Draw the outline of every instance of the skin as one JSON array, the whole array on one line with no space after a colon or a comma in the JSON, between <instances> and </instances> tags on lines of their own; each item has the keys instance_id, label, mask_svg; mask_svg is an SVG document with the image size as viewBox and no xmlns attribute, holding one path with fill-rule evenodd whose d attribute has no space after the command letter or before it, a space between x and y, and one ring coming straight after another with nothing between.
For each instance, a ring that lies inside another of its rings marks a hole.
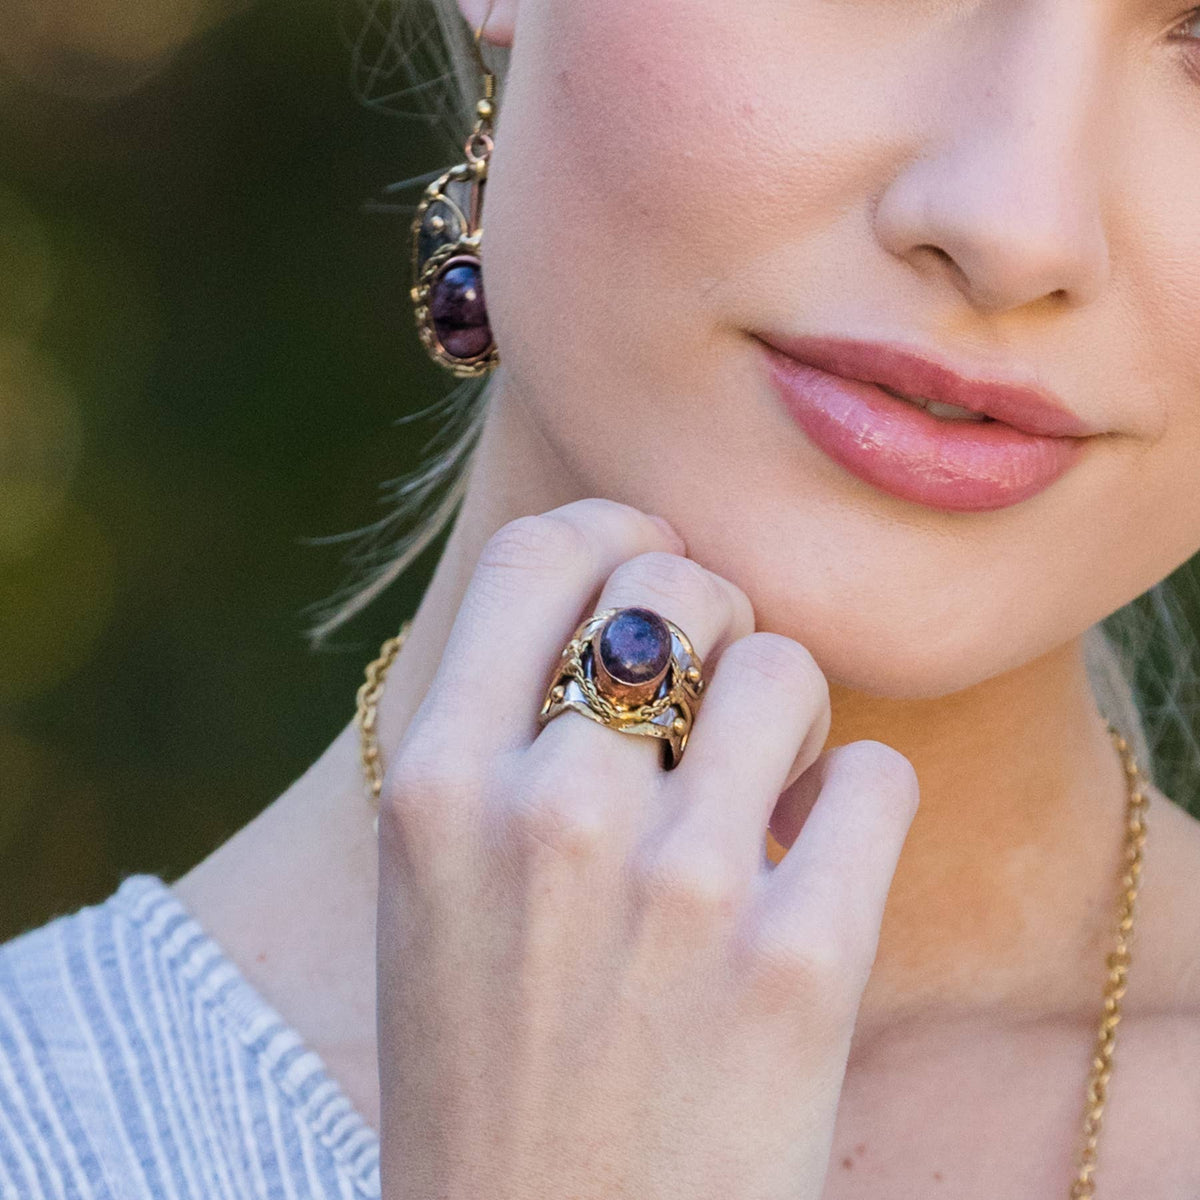
<instances>
[{"instance_id":1,"label":"skin","mask_svg":"<svg viewBox=\"0 0 1200 1200\"><path fill-rule=\"evenodd\" d=\"M1180 33L1187 5L1117 0L912 5L720 0L500 0L488 17L488 38L514 47L484 210L488 307L503 361L468 496L383 697L380 743L389 762L431 684L469 579L488 538L507 520L598 495L665 517L684 539L687 556L745 592L757 627L801 642L830 684L829 747L868 738L899 750L917 771L921 802L897 863L850 1046L825 1197L906 1196L1065 1195L1103 982L1123 833L1124 777L1083 672L1082 634L1200 549L1194 468L1200 448L1200 222L1200 19ZM1106 429L1081 464L1038 497L990 513L940 513L881 493L828 461L785 416L766 384L747 331L770 328L912 342L947 356L966 374L1032 375ZM356 730L349 724L305 777L174 887L264 994L317 1050L371 1124L380 1120L374 953L379 851L361 789ZM1176 1199L1200 1193L1200 1169L1178 1150L1200 1123L1200 823L1155 790L1130 983L1101 1151L1100 1194ZM813 802L796 786L781 794L771 827L790 846ZM486 6L463 0L463 15L476 26Z\"/></svg>"}]
</instances>

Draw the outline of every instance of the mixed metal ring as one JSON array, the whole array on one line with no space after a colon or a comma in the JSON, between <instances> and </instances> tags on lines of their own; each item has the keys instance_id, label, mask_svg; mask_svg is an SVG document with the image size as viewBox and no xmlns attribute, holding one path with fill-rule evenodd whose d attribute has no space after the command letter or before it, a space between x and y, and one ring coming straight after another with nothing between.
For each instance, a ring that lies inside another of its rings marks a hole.
<instances>
[{"instance_id":1,"label":"mixed metal ring","mask_svg":"<svg viewBox=\"0 0 1200 1200\"><path fill-rule=\"evenodd\" d=\"M571 709L601 724L624 733L662 738L664 769L673 769L682 757L704 686L703 666L688 637L672 622L649 608L636 606L605 609L582 621L563 650L539 712L540 725Z\"/></svg>"}]
</instances>

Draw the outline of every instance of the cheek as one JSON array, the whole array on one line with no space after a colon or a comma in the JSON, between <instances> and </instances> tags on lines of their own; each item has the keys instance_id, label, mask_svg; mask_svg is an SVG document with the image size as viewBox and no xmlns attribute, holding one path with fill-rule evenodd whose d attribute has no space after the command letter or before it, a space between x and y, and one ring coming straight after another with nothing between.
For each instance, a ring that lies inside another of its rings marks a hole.
<instances>
[{"instance_id":1,"label":"cheek","mask_svg":"<svg viewBox=\"0 0 1200 1200\"><path fill-rule=\"evenodd\" d=\"M730 79L732 57L717 5L625 0L602 4L544 2L524 27L530 35L515 50L511 89L503 104L513 129L507 165L553 209L551 235L570 232L620 254L622 244L643 233L658 243L711 231L721 214L736 210L733 182L762 136L745 122L752 116L752 100L733 101L747 110L730 117L724 96L735 89ZM691 224L686 206L696 166L701 163L706 224ZM726 53L714 54L715 46L725 44Z\"/></svg>"},{"instance_id":2,"label":"cheek","mask_svg":"<svg viewBox=\"0 0 1200 1200\"><path fill-rule=\"evenodd\" d=\"M1131 164L1128 177L1139 180L1146 193L1137 207L1137 229L1119 230L1114 242L1114 261L1122 264L1121 294L1127 298L1119 322L1122 342L1133 350L1119 369L1125 381L1119 393L1131 412L1145 415L1139 424L1144 439L1131 439L1123 460L1123 471L1109 493L1107 522L1119 532L1122 557L1149 583L1193 555L1200 544L1200 493L1196 486L1200 455L1200 321L1200 210L1192 187L1182 179L1172 179L1170 163L1179 156L1164 146L1154 157L1155 169L1147 171L1143 164ZM1197 157L1193 154L1189 164L1194 176Z\"/></svg>"},{"instance_id":3,"label":"cheek","mask_svg":"<svg viewBox=\"0 0 1200 1200\"><path fill-rule=\"evenodd\" d=\"M568 377L560 353L570 356L575 375L618 360L638 370L643 387L660 382L669 358L678 385L678 354L695 355L723 312L770 312L752 292L771 287L773 238L792 240L831 221L851 195L863 195L871 142L881 141L879 115L846 95L854 69L845 59L854 34L843 27L814 46L822 28L806 14L773 0L734 5L722 0L613 0L604 4L526 0L501 110L485 212L490 306L498 316L497 337L510 367L546 372L552 365L538 360L537 345L561 347L555 381ZM775 286L795 298L805 282L779 279ZM797 71L795 54L806 46L814 65Z\"/></svg>"}]
</instances>

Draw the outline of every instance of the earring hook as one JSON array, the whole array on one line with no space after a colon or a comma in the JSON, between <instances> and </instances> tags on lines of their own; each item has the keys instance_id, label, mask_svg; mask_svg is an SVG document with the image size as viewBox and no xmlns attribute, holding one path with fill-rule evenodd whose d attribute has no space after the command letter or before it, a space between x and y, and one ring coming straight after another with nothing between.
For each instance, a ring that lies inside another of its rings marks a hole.
<instances>
[{"instance_id":1,"label":"earring hook","mask_svg":"<svg viewBox=\"0 0 1200 1200\"><path fill-rule=\"evenodd\" d=\"M490 100L494 99L495 89L495 76L484 60L480 44L483 31L492 13L495 0L490 0L482 21L474 33L472 41L473 52L485 79L485 97Z\"/></svg>"}]
</instances>

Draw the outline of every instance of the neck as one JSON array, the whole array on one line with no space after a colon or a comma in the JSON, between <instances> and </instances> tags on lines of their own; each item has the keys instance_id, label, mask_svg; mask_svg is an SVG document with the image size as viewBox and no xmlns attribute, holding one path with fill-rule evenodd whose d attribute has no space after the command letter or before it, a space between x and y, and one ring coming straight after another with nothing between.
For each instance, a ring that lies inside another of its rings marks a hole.
<instances>
[{"instance_id":1,"label":"neck","mask_svg":"<svg viewBox=\"0 0 1200 1200\"><path fill-rule=\"evenodd\" d=\"M921 803L902 850L885 911L876 961L863 1000L858 1030L864 1045L876 1032L922 1015L1003 1015L1014 1018L1059 1014L1091 1015L1097 1002L1098 968L1107 949L1124 834L1125 774L1089 687L1081 640L1074 640L1023 666L947 697L912 701L876 700L831 684L832 721L830 746L868 737L888 743L911 759L921 785Z\"/></svg>"},{"instance_id":2,"label":"neck","mask_svg":"<svg viewBox=\"0 0 1200 1200\"><path fill-rule=\"evenodd\" d=\"M858 1026L860 1039L934 1012L962 1014L1092 1012L1123 833L1124 773L1088 689L1081 644L1075 640L1020 668L944 698L909 701L869 696L831 682L833 720L829 746L868 737L892 745L911 758L921 783L921 804L899 861ZM350 723L315 765L267 810L174 886L269 1001L275 1004L330 1066L369 1121L377 1115L374 1032L376 843L363 787L356 728ZM461 510L378 707L380 746L385 765L431 682L478 554L494 529L515 516L552 508L583 495L518 398L496 386Z\"/></svg>"}]
</instances>

